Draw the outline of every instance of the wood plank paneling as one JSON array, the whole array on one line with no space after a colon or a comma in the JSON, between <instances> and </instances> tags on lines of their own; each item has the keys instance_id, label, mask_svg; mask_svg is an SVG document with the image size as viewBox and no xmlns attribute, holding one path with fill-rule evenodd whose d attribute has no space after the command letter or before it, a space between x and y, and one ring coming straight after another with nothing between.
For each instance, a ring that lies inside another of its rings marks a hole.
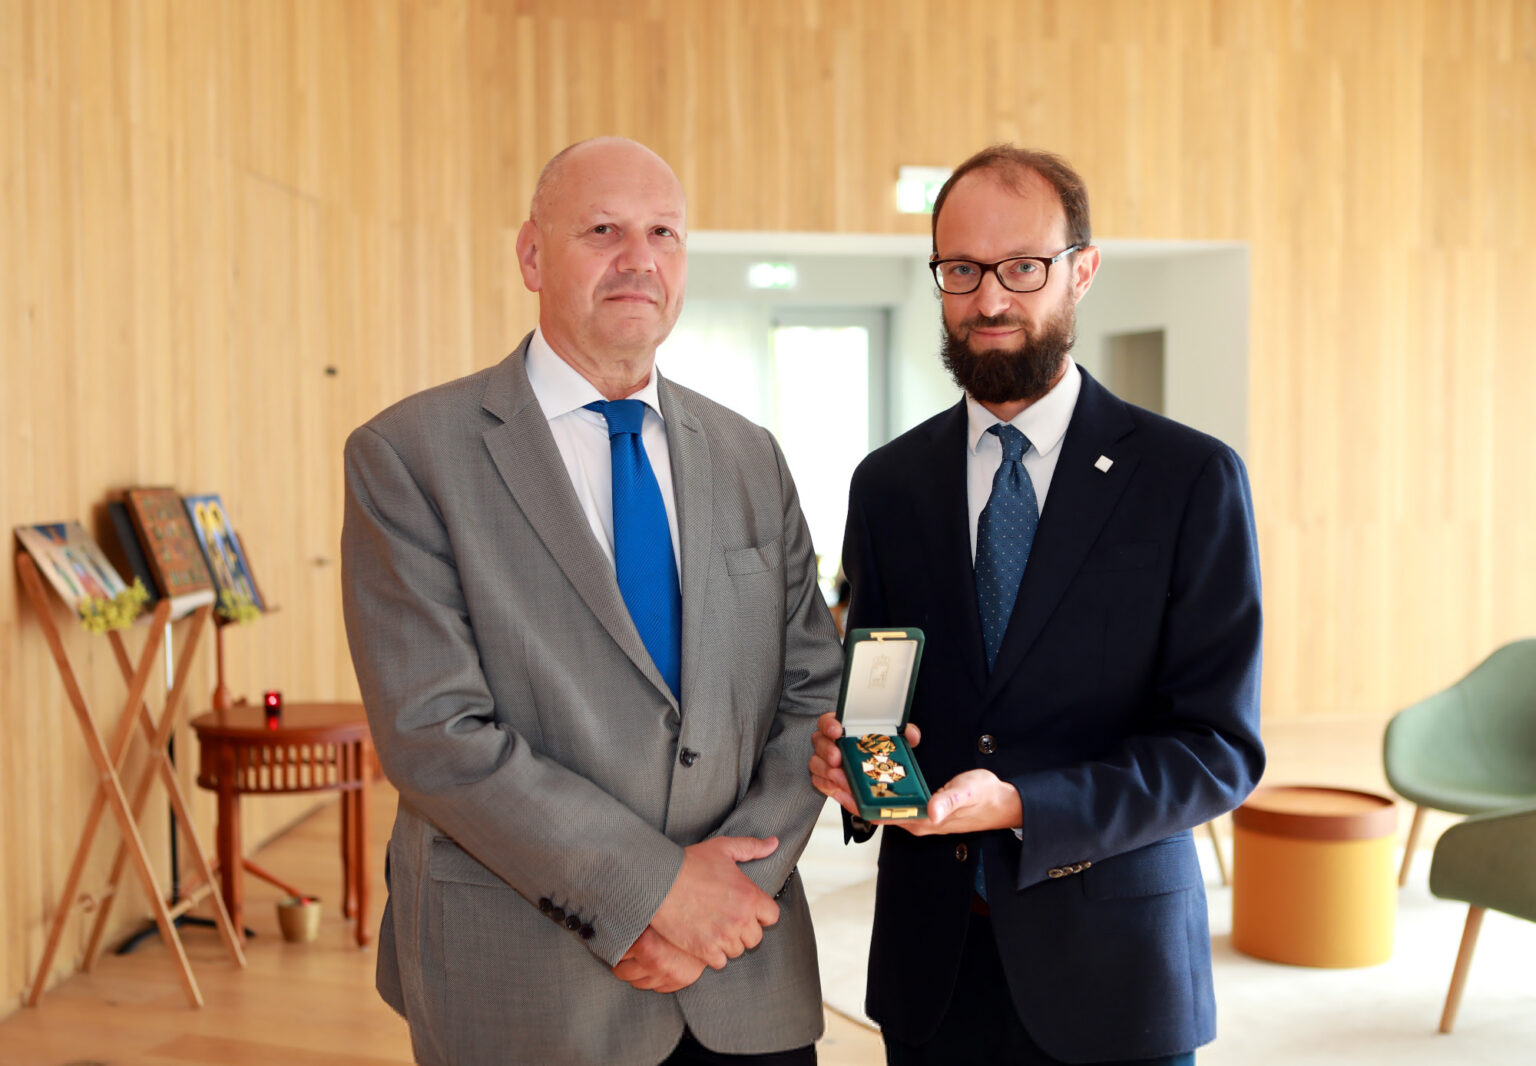
<instances>
[{"instance_id":1,"label":"wood plank paneling","mask_svg":"<svg viewBox=\"0 0 1536 1066\"><path fill-rule=\"evenodd\" d=\"M1498 642L1536 630L1536 514L1527 438L1536 392L1536 7L1527 0L1024 0L643 0L0 0L0 525L72 516L96 523L108 492L151 482L225 494L276 614L225 634L231 688L329 698L355 695L339 613L340 444L351 427L400 396L498 360L531 324L536 304L520 285L512 245L541 162L572 140L609 131L637 136L670 160L688 188L693 228L923 233L927 220L895 215L891 187L899 164L952 164L982 144L1007 138L1061 151L1086 173L1104 236L1244 240L1252 247L1250 456L1268 601L1264 711L1273 719L1383 713L1451 680ZM10 564L0 567L0 705L8 726L0 754L0 1011L30 979L94 777ZM113 715L122 687L103 643L73 632L71 649L98 714ZM251 805L251 838L270 835L299 805ZM211 653L201 653L195 693L212 690ZM163 821L148 836L163 865Z\"/></svg>"}]
</instances>

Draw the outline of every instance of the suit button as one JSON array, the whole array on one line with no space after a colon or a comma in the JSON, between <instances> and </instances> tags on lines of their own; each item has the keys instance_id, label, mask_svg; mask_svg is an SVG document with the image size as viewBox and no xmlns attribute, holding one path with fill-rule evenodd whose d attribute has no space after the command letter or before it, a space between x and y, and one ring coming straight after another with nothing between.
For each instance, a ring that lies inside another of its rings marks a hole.
<instances>
[{"instance_id":1,"label":"suit button","mask_svg":"<svg viewBox=\"0 0 1536 1066\"><path fill-rule=\"evenodd\" d=\"M546 897L539 900L538 906L541 913L548 915L552 912L553 908L552 901Z\"/></svg>"},{"instance_id":2,"label":"suit button","mask_svg":"<svg viewBox=\"0 0 1536 1066\"><path fill-rule=\"evenodd\" d=\"M565 912L563 908L556 906L546 913L556 922L562 922L565 918Z\"/></svg>"},{"instance_id":3,"label":"suit button","mask_svg":"<svg viewBox=\"0 0 1536 1066\"><path fill-rule=\"evenodd\" d=\"M978 741L978 750L983 754L991 754L995 752L996 748L996 743L994 737L989 734L982 734Z\"/></svg>"},{"instance_id":4,"label":"suit button","mask_svg":"<svg viewBox=\"0 0 1536 1066\"><path fill-rule=\"evenodd\" d=\"M680 763L686 768L694 765L699 755L699 753L691 749L683 748L680 753L679 758Z\"/></svg>"},{"instance_id":5,"label":"suit button","mask_svg":"<svg viewBox=\"0 0 1536 1066\"><path fill-rule=\"evenodd\" d=\"M964 843L960 843L955 846L954 853L956 861L961 862L967 861L968 853L967 847Z\"/></svg>"},{"instance_id":6,"label":"suit button","mask_svg":"<svg viewBox=\"0 0 1536 1066\"><path fill-rule=\"evenodd\" d=\"M582 927L582 921L577 915L570 915L565 920L564 924L567 931L576 932Z\"/></svg>"},{"instance_id":7,"label":"suit button","mask_svg":"<svg viewBox=\"0 0 1536 1066\"><path fill-rule=\"evenodd\" d=\"M595 931L590 922L582 925L579 931L580 937L585 940L590 940L595 936Z\"/></svg>"}]
</instances>

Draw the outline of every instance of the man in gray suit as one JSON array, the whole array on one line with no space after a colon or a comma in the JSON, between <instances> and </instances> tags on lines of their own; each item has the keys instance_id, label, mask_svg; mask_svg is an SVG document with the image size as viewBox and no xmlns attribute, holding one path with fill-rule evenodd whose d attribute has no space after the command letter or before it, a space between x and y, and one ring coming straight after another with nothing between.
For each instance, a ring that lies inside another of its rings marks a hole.
<instances>
[{"instance_id":1,"label":"man in gray suit","mask_svg":"<svg viewBox=\"0 0 1536 1066\"><path fill-rule=\"evenodd\" d=\"M816 718L835 703L842 655L816 580L811 541L785 461L768 432L654 372L654 355L680 310L686 273L684 195L670 167L641 144L607 137L566 148L545 167L516 247L524 283L539 294L539 326L499 365L403 400L356 430L347 441L343 577L348 639L383 769L401 794L386 866L390 894L379 941L378 988L407 1019L417 1059L435 1064L813 1063L822 1021L814 939L795 865L823 800L804 778Z\"/></svg>"}]
</instances>

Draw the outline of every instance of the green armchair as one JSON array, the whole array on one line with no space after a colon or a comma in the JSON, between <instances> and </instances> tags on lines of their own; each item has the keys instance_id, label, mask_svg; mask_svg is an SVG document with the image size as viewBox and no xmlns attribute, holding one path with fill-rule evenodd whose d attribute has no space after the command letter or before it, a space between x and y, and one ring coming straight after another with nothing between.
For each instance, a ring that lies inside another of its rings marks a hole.
<instances>
[{"instance_id":1,"label":"green armchair","mask_svg":"<svg viewBox=\"0 0 1536 1066\"><path fill-rule=\"evenodd\" d=\"M1406 883L1427 808L1470 815L1516 807L1536 800L1536 639L1522 639L1502 646L1455 684L1399 712L1389 723L1384 740L1385 773L1393 789L1416 805L1400 870L1399 884Z\"/></svg>"},{"instance_id":2,"label":"green armchair","mask_svg":"<svg viewBox=\"0 0 1536 1066\"><path fill-rule=\"evenodd\" d=\"M1536 922L1536 804L1512 810L1472 816L1445 831L1434 847L1429 886L1435 896L1471 904L1440 1024L1442 1034L1452 1031L1485 910L1490 909Z\"/></svg>"}]
</instances>

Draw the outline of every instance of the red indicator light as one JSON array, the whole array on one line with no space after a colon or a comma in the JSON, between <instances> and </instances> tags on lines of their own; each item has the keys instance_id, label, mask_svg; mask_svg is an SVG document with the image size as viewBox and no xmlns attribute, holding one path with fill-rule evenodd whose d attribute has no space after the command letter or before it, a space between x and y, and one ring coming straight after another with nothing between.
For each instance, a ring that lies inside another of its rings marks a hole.
<instances>
[{"instance_id":1,"label":"red indicator light","mask_svg":"<svg viewBox=\"0 0 1536 1066\"><path fill-rule=\"evenodd\" d=\"M282 697L280 691L266 691L264 695L264 702L266 725L269 730L275 730L279 728L282 708Z\"/></svg>"}]
</instances>

